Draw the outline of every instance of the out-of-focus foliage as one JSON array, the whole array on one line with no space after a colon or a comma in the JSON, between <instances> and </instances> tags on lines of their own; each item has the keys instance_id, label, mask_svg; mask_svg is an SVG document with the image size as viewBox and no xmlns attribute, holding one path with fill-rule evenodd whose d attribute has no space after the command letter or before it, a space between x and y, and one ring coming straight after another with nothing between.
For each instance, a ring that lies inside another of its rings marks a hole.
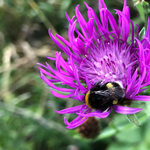
<instances>
[{"instance_id":1,"label":"out-of-focus foliage","mask_svg":"<svg viewBox=\"0 0 150 150\"><path fill-rule=\"evenodd\" d=\"M135 5L139 13L141 18L145 23L147 26L148 18L149 16L150 18L150 1L148 0L132 0L134 1L134 5Z\"/></svg>"},{"instance_id":2,"label":"out-of-focus foliage","mask_svg":"<svg viewBox=\"0 0 150 150\"><path fill-rule=\"evenodd\" d=\"M47 30L51 27L52 32L60 34L67 39L67 33L68 23L65 17L65 12L67 12L71 18L74 14L75 6L80 3L80 10L85 18L87 17L86 7L84 5L83 0L14 0L1 0L0 3L0 150L95 150L99 149L108 150L121 150L125 149L132 150L149 150L150 144L150 127L149 129L150 123L147 118L150 114L150 104L141 103L147 115L143 112L138 116L142 126L139 128L129 123L124 115L112 115L108 118L99 120L101 125L101 133L95 140L87 140L81 137L76 130L66 130L63 120L64 116L56 113L54 109L58 110L75 105L78 103L70 99L59 99L52 96L48 88L39 77L40 75L36 63L38 62L43 63L46 61L54 67L55 65L52 61L47 60L45 56L55 56L55 52L61 50L50 40ZM142 29L143 24L136 9L133 5L131 1L129 3L132 20L140 25ZM123 1L119 0L118 1L114 0L108 1L105 0L110 11L114 14L113 8L122 9ZM98 13L98 0L84 0ZM69 120L73 119L74 115L65 115ZM150 94L150 90L148 87L147 94ZM62 54L65 59L67 55Z\"/></svg>"}]
</instances>

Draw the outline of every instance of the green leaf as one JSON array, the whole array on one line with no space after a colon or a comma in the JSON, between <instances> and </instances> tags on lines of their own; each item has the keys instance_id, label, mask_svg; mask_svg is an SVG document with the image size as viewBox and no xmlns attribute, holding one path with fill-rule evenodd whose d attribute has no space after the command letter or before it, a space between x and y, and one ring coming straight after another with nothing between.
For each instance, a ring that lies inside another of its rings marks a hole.
<instances>
[{"instance_id":1,"label":"green leaf","mask_svg":"<svg viewBox=\"0 0 150 150\"><path fill-rule=\"evenodd\" d=\"M143 7L141 3L139 3L136 5L137 9L138 10L142 20L145 21L145 15Z\"/></svg>"},{"instance_id":2,"label":"green leaf","mask_svg":"<svg viewBox=\"0 0 150 150\"><path fill-rule=\"evenodd\" d=\"M139 127L141 127L141 125L136 115L134 114L129 114L131 115L126 115L129 121L130 122L135 125Z\"/></svg>"},{"instance_id":3,"label":"green leaf","mask_svg":"<svg viewBox=\"0 0 150 150\"><path fill-rule=\"evenodd\" d=\"M139 40L142 40L142 36L144 36L146 31L145 27L143 27L140 32L139 35Z\"/></svg>"},{"instance_id":4,"label":"green leaf","mask_svg":"<svg viewBox=\"0 0 150 150\"><path fill-rule=\"evenodd\" d=\"M144 1L143 0L142 5L144 10L145 16L145 25L147 25L148 18L150 13L150 6L148 2Z\"/></svg>"}]
</instances>

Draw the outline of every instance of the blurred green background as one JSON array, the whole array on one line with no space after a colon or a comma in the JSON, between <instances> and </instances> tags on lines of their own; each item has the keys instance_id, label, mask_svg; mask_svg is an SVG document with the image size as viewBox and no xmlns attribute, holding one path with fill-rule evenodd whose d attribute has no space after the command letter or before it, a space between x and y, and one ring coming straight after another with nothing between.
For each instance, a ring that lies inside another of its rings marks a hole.
<instances>
[{"instance_id":1,"label":"blurred green background","mask_svg":"<svg viewBox=\"0 0 150 150\"><path fill-rule=\"evenodd\" d=\"M80 10L85 18L87 18L87 11L82 0L4 0L0 0L0 150L99 150L150 150L150 120L149 122L150 107L150 103L138 103L137 105L144 108L144 110L138 114L139 120L141 123L141 127L137 127L129 123L125 115L116 114L112 112L108 118L99 120L101 127L100 135L95 139L87 140L79 135L76 130L67 130L63 120L64 116L56 113L54 109L60 110L69 107L71 107L79 103L70 99L59 99L50 94L49 89L41 79L36 63L40 62L41 63L48 62L51 66L55 67L54 62L47 60L45 56L49 56L54 57L56 51L60 51L60 49L53 43L48 34L48 29L51 28L52 33L57 33L67 39L67 33L68 23L64 13L67 12L71 18L75 13L75 5L80 4ZM142 28L144 24L137 10L132 1L128 1L132 20ZM110 10L114 16L115 12L113 9L122 9L123 4L123 0L105 0L109 10ZM98 15L98 0L85 0L96 12ZM76 115L73 114L64 115L71 121ZM150 88L146 93L146 94L150 94ZM62 54L66 60L66 55Z\"/></svg>"}]
</instances>

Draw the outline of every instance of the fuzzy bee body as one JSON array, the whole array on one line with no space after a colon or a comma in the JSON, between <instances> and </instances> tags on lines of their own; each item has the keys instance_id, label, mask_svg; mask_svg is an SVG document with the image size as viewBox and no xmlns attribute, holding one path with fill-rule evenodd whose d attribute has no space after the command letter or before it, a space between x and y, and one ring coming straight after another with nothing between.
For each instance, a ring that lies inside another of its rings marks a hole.
<instances>
[{"instance_id":1,"label":"fuzzy bee body","mask_svg":"<svg viewBox=\"0 0 150 150\"><path fill-rule=\"evenodd\" d=\"M116 104L123 99L124 95L124 89L116 82L108 82L102 85L94 85L96 86L92 88L86 93L85 98L85 104L90 108L99 110L103 110L103 111L110 107L114 104Z\"/></svg>"}]
</instances>

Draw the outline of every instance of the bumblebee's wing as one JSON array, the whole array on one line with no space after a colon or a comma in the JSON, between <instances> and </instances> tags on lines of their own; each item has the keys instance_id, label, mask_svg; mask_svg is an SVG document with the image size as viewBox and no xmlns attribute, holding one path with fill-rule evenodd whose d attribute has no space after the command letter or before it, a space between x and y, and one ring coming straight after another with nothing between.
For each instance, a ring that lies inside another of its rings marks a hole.
<instances>
[{"instance_id":1,"label":"bumblebee's wing","mask_svg":"<svg viewBox=\"0 0 150 150\"><path fill-rule=\"evenodd\" d=\"M95 94L100 96L101 98L101 103L102 105L106 103L111 102L115 99L116 99L115 95L110 92L109 90L104 90L106 91L93 91L94 94L95 92Z\"/></svg>"}]
</instances>

